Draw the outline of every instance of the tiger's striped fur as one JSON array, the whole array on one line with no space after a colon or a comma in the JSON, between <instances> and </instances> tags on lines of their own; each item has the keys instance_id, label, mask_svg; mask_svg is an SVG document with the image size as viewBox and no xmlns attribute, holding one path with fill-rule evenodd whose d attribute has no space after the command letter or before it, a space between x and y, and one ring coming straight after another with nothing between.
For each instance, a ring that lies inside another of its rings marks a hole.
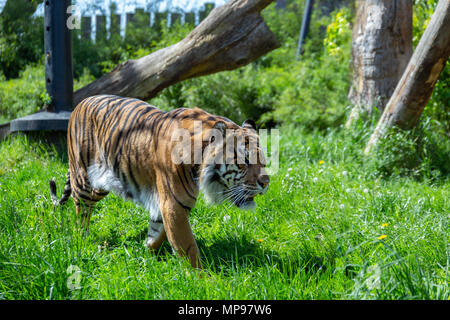
<instances>
[{"instance_id":1,"label":"tiger's striped fur","mask_svg":"<svg viewBox=\"0 0 450 320\"><path fill-rule=\"evenodd\" d=\"M225 134L226 129L232 129L239 134L258 138L252 121L246 121L242 127L223 117L212 115L198 108L190 109L180 108L168 112L164 112L140 100L107 95L88 97L76 107L70 118L67 136L69 164L69 170L63 194L59 202L56 195L56 184L54 180L49 182L53 204L64 204L72 194L75 203L77 214L81 216L81 226L88 228L92 209L95 203L112 191L143 205L150 213L149 229L146 244L152 250L157 250L167 237L175 251L181 255L187 256L194 267L201 267L199 251L188 221L188 214L194 206L200 190L204 191L206 198L212 202L230 201L244 209L254 206L253 198L267 190L269 179L265 172L263 159L256 164L240 163L219 163L217 156L217 147L224 147L227 142ZM189 131L192 147L201 149L205 154L199 163L174 163L171 158L176 142L171 137L176 127ZM223 142L213 145L217 135L210 129L217 129L223 136ZM203 129L199 133L194 130L193 125L194 121L201 121ZM201 145L195 145L194 139L201 139ZM247 139L245 147L249 147Z\"/></svg>"}]
</instances>

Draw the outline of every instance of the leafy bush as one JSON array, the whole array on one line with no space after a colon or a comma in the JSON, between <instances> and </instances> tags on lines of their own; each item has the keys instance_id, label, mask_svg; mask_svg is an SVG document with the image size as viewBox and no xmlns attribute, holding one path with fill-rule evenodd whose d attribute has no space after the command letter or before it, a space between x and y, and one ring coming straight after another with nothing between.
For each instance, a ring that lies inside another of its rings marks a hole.
<instances>
[{"instance_id":1,"label":"leafy bush","mask_svg":"<svg viewBox=\"0 0 450 320\"><path fill-rule=\"evenodd\" d=\"M448 160L450 157L450 141L440 132L434 130L433 120L425 116L419 126L410 131L406 131L395 128L392 128L386 138L382 139L374 152L374 156L370 158L367 164L370 171L374 174L384 177L397 176L409 176L413 177L434 179L444 177L450 175L450 164Z\"/></svg>"},{"instance_id":2,"label":"leafy bush","mask_svg":"<svg viewBox=\"0 0 450 320\"><path fill-rule=\"evenodd\" d=\"M264 15L268 25L280 39L281 47L249 65L234 71L224 72L183 82L175 89L167 89L151 102L163 108L186 107L196 106L217 114L224 115L239 123L248 118L258 120L260 125L269 127L281 123L301 125L311 130L315 128L323 129L342 123L346 111L351 31L350 27L351 15L350 10L345 7L329 16L320 18L319 10L314 11L317 19L312 18L311 35L305 46L305 53L299 61L295 56L298 33L296 26L300 28L302 14L304 9L302 1L293 1L287 10L277 10L273 7L266 9ZM324 42L321 29L326 30L327 37Z\"/></svg>"},{"instance_id":3,"label":"leafy bush","mask_svg":"<svg viewBox=\"0 0 450 320\"><path fill-rule=\"evenodd\" d=\"M414 0L413 11L413 47L416 47L419 41L421 36L427 27L431 19L431 17L434 12L438 2L438 0Z\"/></svg>"},{"instance_id":4,"label":"leafy bush","mask_svg":"<svg viewBox=\"0 0 450 320\"><path fill-rule=\"evenodd\" d=\"M4 78L0 80L0 123L6 122L12 119L30 114L37 111L43 106L44 102L41 96L45 91L45 72L43 66L37 67L29 66L21 73L19 78L7 80Z\"/></svg>"},{"instance_id":5,"label":"leafy bush","mask_svg":"<svg viewBox=\"0 0 450 320\"><path fill-rule=\"evenodd\" d=\"M31 114L43 108L44 104L48 103L49 97L45 88L45 68L42 63L37 65L28 65L25 70L20 73L20 78L6 80L4 76L0 76L0 124L7 122L13 119ZM74 81L74 88L75 90L89 83L93 80L92 76L86 70L78 79Z\"/></svg>"},{"instance_id":6,"label":"leafy bush","mask_svg":"<svg viewBox=\"0 0 450 320\"><path fill-rule=\"evenodd\" d=\"M348 65L342 63L335 57L325 54L314 59L306 59L293 63L288 70L278 70L277 75L267 76L272 85L277 87L279 91L279 95L274 104L273 110L262 117L264 122L272 119L276 122L281 123L292 123L306 127L311 129L315 128L324 129L330 126L335 126L342 122L345 112L345 107L347 103L346 96L348 88Z\"/></svg>"},{"instance_id":7,"label":"leafy bush","mask_svg":"<svg viewBox=\"0 0 450 320\"><path fill-rule=\"evenodd\" d=\"M3 14L0 18L0 72L7 78L14 78L19 76L20 71L24 70L28 64L37 62L44 55L44 31L42 18L28 19L19 18L15 21L11 21Z\"/></svg>"}]
</instances>

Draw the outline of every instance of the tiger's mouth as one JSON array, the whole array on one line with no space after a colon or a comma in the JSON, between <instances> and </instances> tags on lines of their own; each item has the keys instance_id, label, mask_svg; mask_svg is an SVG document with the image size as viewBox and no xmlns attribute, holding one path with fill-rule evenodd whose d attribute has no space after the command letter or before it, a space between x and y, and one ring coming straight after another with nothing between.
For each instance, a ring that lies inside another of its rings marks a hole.
<instances>
[{"instance_id":1,"label":"tiger's mouth","mask_svg":"<svg viewBox=\"0 0 450 320\"><path fill-rule=\"evenodd\" d=\"M258 188L241 183L233 183L233 181L224 180L213 165L210 165L202 170L200 183L200 187L203 191L207 202L211 204L220 204L227 201L242 210L250 210L255 208L256 204L254 200L256 196L264 194L268 187L262 190Z\"/></svg>"},{"instance_id":2,"label":"tiger's mouth","mask_svg":"<svg viewBox=\"0 0 450 320\"><path fill-rule=\"evenodd\" d=\"M250 196L246 197L237 201L235 199L234 203L239 209L246 210L250 210L255 208L256 206L254 199L255 196Z\"/></svg>"}]
</instances>

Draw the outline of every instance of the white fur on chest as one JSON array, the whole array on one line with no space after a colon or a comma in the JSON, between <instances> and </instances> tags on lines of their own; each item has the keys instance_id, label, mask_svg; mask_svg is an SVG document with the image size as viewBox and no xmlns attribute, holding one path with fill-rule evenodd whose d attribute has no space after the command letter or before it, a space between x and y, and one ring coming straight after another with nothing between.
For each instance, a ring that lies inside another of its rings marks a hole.
<instances>
[{"instance_id":1,"label":"white fur on chest","mask_svg":"<svg viewBox=\"0 0 450 320\"><path fill-rule=\"evenodd\" d=\"M126 199L131 195L133 200L137 203L141 205L150 212L150 219L153 221L161 221L162 219L159 203L159 198L157 192L150 186L140 188L139 192L131 185L126 186L122 182L115 174L113 170L103 163L101 164L96 163L89 166L87 173L92 189L103 190L115 193Z\"/></svg>"}]
</instances>

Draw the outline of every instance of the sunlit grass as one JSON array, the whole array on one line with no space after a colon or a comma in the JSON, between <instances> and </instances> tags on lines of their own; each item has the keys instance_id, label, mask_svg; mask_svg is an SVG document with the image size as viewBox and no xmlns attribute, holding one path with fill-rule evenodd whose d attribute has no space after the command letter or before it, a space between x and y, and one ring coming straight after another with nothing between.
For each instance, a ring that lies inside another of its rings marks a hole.
<instances>
[{"instance_id":1,"label":"sunlit grass","mask_svg":"<svg viewBox=\"0 0 450 320\"><path fill-rule=\"evenodd\" d=\"M71 200L62 208L53 208L49 198L48 181L55 175L61 193L67 170L67 157L20 136L0 143L0 299L448 299L449 265L448 236L448 215L450 211L450 184L448 180L415 180L406 177L378 178L356 159L356 147L334 135L305 135L298 132L286 131L282 133L280 171L272 177L268 193L256 199L258 206L254 211L241 211L228 205L208 206L201 197L189 218L202 255L205 272L192 271L187 262L175 256L167 242L157 255L149 253L143 245L148 225L148 212L111 194L95 207L89 235L77 230L74 206ZM81 272L77 283L74 271L69 266L76 266Z\"/></svg>"}]
</instances>

